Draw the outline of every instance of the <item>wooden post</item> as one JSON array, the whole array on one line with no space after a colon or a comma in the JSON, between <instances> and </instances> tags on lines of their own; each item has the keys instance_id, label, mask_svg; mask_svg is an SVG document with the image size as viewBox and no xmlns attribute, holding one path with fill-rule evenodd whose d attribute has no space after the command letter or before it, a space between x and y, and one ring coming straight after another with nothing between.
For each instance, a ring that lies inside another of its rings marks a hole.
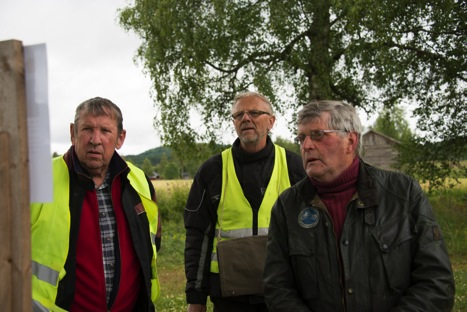
<instances>
[{"instance_id":1,"label":"wooden post","mask_svg":"<svg viewBox=\"0 0 467 312\"><path fill-rule=\"evenodd\" d=\"M14 40L0 41L0 306L3 311L32 311L31 276L31 250L30 209L29 169L27 127L27 110L24 68L23 47L21 41Z\"/></svg>"}]
</instances>

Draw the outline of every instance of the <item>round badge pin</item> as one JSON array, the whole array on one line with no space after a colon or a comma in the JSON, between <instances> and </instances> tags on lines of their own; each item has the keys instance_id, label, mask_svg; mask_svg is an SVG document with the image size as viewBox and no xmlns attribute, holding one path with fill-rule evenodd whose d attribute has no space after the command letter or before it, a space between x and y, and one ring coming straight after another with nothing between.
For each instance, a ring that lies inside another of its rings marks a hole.
<instances>
[{"instance_id":1,"label":"round badge pin","mask_svg":"<svg viewBox=\"0 0 467 312\"><path fill-rule=\"evenodd\" d=\"M319 214L318 210L312 207L309 206L307 207L301 211L298 217L298 221L301 227L306 228L310 228L314 227L318 224L319 220Z\"/></svg>"}]
</instances>

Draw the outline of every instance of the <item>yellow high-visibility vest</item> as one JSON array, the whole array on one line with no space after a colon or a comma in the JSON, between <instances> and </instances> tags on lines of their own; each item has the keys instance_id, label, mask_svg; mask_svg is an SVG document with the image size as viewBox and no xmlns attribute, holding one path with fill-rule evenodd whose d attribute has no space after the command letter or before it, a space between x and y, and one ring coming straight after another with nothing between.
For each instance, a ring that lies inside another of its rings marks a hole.
<instances>
[{"instance_id":1,"label":"yellow high-visibility vest","mask_svg":"<svg viewBox=\"0 0 467 312\"><path fill-rule=\"evenodd\" d=\"M211 272L215 273L219 273L217 253L216 254L218 237L222 239L227 239L245 237L253 235L253 218L252 207L245 197L241 186L235 172L235 167L232 155L232 150L230 148L222 152L222 164L223 168L222 177L222 188L220 201L217 209L218 219L216 226L216 230L211 259ZM267 235L270 219L271 210L280 193L291 186L288 171L285 149L275 144L275 152L274 167L260 207L258 213L258 235Z\"/></svg>"},{"instance_id":2,"label":"yellow high-visibility vest","mask_svg":"<svg viewBox=\"0 0 467 312\"><path fill-rule=\"evenodd\" d=\"M64 268L69 249L70 216L69 203L69 172L63 157L55 157L53 161L54 199L52 203L31 203L31 212L32 278L33 311L66 311L55 305L59 281L66 275ZM160 287L157 274L156 261L157 255L155 241L158 223L158 208L156 203L152 201L150 191L143 171L128 162L130 169L128 176L130 183L137 192L141 200L147 214L153 251L153 257L151 261L151 299L154 303L160 295Z\"/></svg>"}]
</instances>

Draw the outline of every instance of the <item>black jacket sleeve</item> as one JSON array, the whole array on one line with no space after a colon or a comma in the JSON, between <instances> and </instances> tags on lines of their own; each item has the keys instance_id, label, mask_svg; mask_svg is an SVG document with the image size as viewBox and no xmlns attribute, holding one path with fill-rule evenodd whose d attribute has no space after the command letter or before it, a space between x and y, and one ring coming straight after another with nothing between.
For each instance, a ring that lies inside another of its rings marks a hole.
<instances>
[{"instance_id":1,"label":"black jacket sleeve","mask_svg":"<svg viewBox=\"0 0 467 312\"><path fill-rule=\"evenodd\" d=\"M220 155L216 155L205 162L200 168L194 178L189 194L184 214L184 219L186 232L185 253L185 270L187 282L186 287L186 297L188 303L197 304L206 304L209 288L211 254L217 216L217 207L219 202L222 183L222 161Z\"/></svg>"}]
</instances>

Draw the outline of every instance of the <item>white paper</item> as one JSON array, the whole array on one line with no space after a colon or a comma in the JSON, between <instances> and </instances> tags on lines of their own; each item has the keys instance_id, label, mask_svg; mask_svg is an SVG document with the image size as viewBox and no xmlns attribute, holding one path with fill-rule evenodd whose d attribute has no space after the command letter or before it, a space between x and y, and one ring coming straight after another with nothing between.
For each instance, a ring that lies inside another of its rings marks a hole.
<instances>
[{"instance_id":1,"label":"white paper","mask_svg":"<svg viewBox=\"0 0 467 312\"><path fill-rule=\"evenodd\" d=\"M49 116L48 105L48 78L47 63L46 44L37 44L39 45L24 46L24 60L26 91L27 105L28 137L30 189L30 202L51 202L53 198L52 171Z\"/></svg>"}]
</instances>

